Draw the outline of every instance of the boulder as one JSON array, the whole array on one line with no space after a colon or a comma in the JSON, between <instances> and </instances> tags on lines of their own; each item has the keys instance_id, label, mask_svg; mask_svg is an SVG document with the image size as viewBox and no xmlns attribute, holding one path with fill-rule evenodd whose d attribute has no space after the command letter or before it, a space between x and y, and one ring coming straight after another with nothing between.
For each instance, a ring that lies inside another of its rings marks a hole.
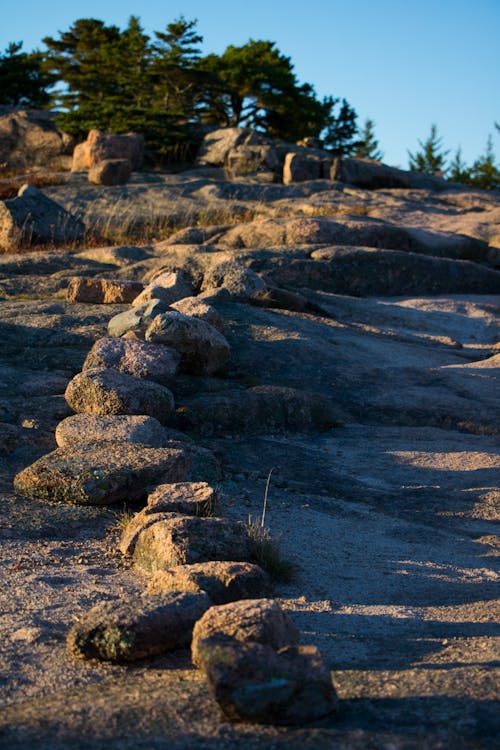
<instances>
[{"instance_id":1,"label":"boulder","mask_svg":"<svg viewBox=\"0 0 500 750\"><path fill-rule=\"evenodd\" d=\"M169 272L165 271L156 276L133 301L133 306L139 306L150 302L155 299L159 299L169 305L191 295L193 291L191 284L186 274L176 271Z\"/></svg>"},{"instance_id":2,"label":"boulder","mask_svg":"<svg viewBox=\"0 0 500 750\"><path fill-rule=\"evenodd\" d=\"M226 176L230 178L254 176L263 173L269 173L271 180L279 165L278 157L275 147L269 143L264 143L259 145L247 145L243 144L230 148L226 154L224 163Z\"/></svg>"},{"instance_id":3,"label":"boulder","mask_svg":"<svg viewBox=\"0 0 500 750\"><path fill-rule=\"evenodd\" d=\"M304 432L315 430L325 430L337 425L334 407L329 399L319 394L286 387L272 386L259 386L246 390L232 390L206 395L195 396L185 401L177 411L177 424L180 430L192 431L205 436L228 434L260 434L266 432L277 433L289 431Z\"/></svg>"},{"instance_id":4,"label":"boulder","mask_svg":"<svg viewBox=\"0 0 500 750\"><path fill-rule=\"evenodd\" d=\"M46 169L65 169L69 168L74 141L73 137L59 130L55 123L55 113L42 110L0 107L0 163L5 165L7 169L15 170L21 172L40 166Z\"/></svg>"},{"instance_id":5,"label":"boulder","mask_svg":"<svg viewBox=\"0 0 500 750\"><path fill-rule=\"evenodd\" d=\"M247 535L243 525L218 518L203 518L195 516L184 516L172 514L165 514L171 517L164 520L159 520L143 530L135 542L134 559L137 565L143 569L152 572L176 566L218 560L228 560L245 561L249 559L249 551Z\"/></svg>"},{"instance_id":6,"label":"boulder","mask_svg":"<svg viewBox=\"0 0 500 750\"><path fill-rule=\"evenodd\" d=\"M124 159L128 161L133 171L141 169L143 160L144 142L143 136L135 133L122 134L118 135L94 129L88 133L87 140L75 148L73 155L73 161L71 169L74 172L89 170L101 161L106 160Z\"/></svg>"},{"instance_id":7,"label":"boulder","mask_svg":"<svg viewBox=\"0 0 500 750\"><path fill-rule=\"evenodd\" d=\"M155 299L149 302L125 311L114 316L109 320L108 327L109 336L118 337L130 332L135 332L139 337L143 338L146 329L154 318L160 314L169 311L169 305L161 300Z\"/></svg>"},{"instance_id":8,"label":"boulder","mask_svg":"<svg viewBox=\"0 0 500 750\"><path fill-rule=\"evenodd\" d=\"M285 158L283 169L283 182L285 185L298 182L321 179L329 176L329 167L332 164L317 156L299 153L288 153Z\"/></svg>"},{"instance_id":9,"label":"boulder","mask_svg":"<svg viewBox=\"0 0 500 750\"><path fill-rule=\"evenodd\" d=\"M79 505L104 505L119 502L127 502L145 498L147 486L153 483L185 481L189 466L189 458L182 450L170 448L152 448L141 445L104 443L97 443L58 449L42 457L16 475L13 485L16 491L29 498Z\"/></svg>"},{"instance_id":10,"label":"boulder","mask_svg":"<svg viewBox=\"0 0 500 750\"><path fill-rule=\"evenodd\" d=\"M88 177L89 181L94 184L107 186L124 185L130 180L131 174L131 165L129 159L103 159L89 169Z\"/></svg>"},{"instance_id":11,"label":"boulder","mask_svg":"<svg viewBox=\"0 0 500 750\"><path fill-rule=\"evenodd\" d=\"M140 379L150 380L163 385L170 385L176 374L180 360L178 352L165 346L158 345L140 340L132 339L104 337L95 342L88 355L82 367L82 371L98 368L107 368L117 370Z\"/></svg>"},{"instance_id":12,"label":"boulder","mask_svg":"<svg viewBox=\"0 0 500 750\"><path fill-rule=\"evenodd\" d=\"M224 713L230 720L283 725L300 725L325 717L338 709L338 700L329 670L316 646L288 646L276 652L272 647L258 643L239 643L234 641L212 644L204 655L203 667L212 693Z\"/></svg>"},{"instance_id":13,"label":"boulder","mask_svg":"<svg viewBox=\"0 0 500 750\"><path fill-rule=\"evenodd\" d=\"M433 190L438 191L448 190L456 185L438 176L415 172L407 171L386 165L378 161L369 159L341 158L336 158L331 165L330 178L351 184L364 189L391 189L395 188Z\"/></svg>"},{"instance_id":14,"label":"boulder","mask_svg":"<svg viewBox=\"0 0 500 750\"><path fill-rule=\"evenodd\" d=\"M90 277L73 277L70 281L67 290L67 298L69 302L79 302L93 304L114 304L129 303L133 301L144 287L141 283L132 281L124 281L117 279L109 279Z\"/></svg>"},{"instance_id":15,"label":"boulder","mask_svg":"<svg viewBox=\"0 0 500 750\"><path fill-rule=\"evenodd\" d=\"M146 331L145 336L147 341L167 345L177 350L181 356L180 368L183 372L200 375L210 375L221 369L226 363L230 355L230 347L224 336L215 328L203 320L172 311L158 315L152 321Z\"/></svg>"},{"instance_id":16,"label":"boulder","mask_svg":"<svg viewBox=\"0 0 500 750\"><path fill-rule=\"evenodd\" d=\"M69 382L65 392L65 399L72 410L78 413L94 414L100 416L124 414L146 415L153 416L163 423L167 422L173 413L174 401L172 394L166 387L150 381L141 380L125 373L116 370L104 368L94 368L78 374Z\"/></svg>"},{"instance_id":17,"label":"boulder","mask_svg":"<svg viewBox=\"0 0 500 750\"><path fill-rule=\"evenodd\" d=\"M170 304L172 308L185 315L201 319L208 323L222 333L225 332L226 326L223 318L213 306L203 299L196 297L186 297Z\"/></svg>"},{"instance_id":18,"label":"boulder","mask_svg":"<svg viewBox=\"0 0 500 750\"><path fill-rule=\"evenodd\" d=\"M165 429L156 419L150 416L138 415L95 416L95 415L81 413L70 416L60 422L56 428L55 435L57 445L62 448L68 448L80 445L101 442L142 444L151 447L165 447L167 436Z\"/></svg>"},{"instance_id":19,"label":"boulder","mask_svg":"<svg viewBox=\"0 0 500 750\"><path fill-rule=\"evenodd\" d=\"M271 589L271 583L267 574L257 565L245 562L212 561L210 562L179 566L156 572L150 580L148 586L148 593L155 594L170 591L206 592L214 604L223 604L242 599L262 598L269 594Z\"/></svg>"},{"instance_id":20,"label":"boulder","mask_svg":"<svg viewBox=\"0 0 500 750\"><path fill-rule=\"evenodd\" d=\"M246 147L247 149L260 148L264 149L265 158L273 160L272 150L265 151L266 147L269 148L273 146L272 141L257 133L247 128L231 127L229 128L222 128L214 130L206 135L199 151L196 162L198 166L202 166L225 167L227 159L229 153L241 147Z\"/></svg>"},{"instance_id":21,"label":"boulder","mask_svg":"<svg viewBox=\"0 0 500 750\"><path fill-rule=\"evenodd\" d=\"M175 649L189 645L194 624L210 606L210 600L205 593L193 593L176 592L161 594L157 596L130 597L102 602L96 605L71 628L67 637L67 647L71 654L79 658L125 663L133 662L165 653Z\"/></svg>"},{"instance_id":22,"label":"boulder","mask_svg":"<svg viewBox=\"0 0 500 750\"><path fill-rule=\"evenodd\" d=\"M55 244L60 245L69 244L81 241L85 234L85 227L83 223L76 219L61 206L33 186L23 185L19 191L17 197L0 202L0 251L9 252L15 252L22 247L40 244Z\"/></svg>"},{"instance_id":23,"label":"boulder","mask_svg":"<svg viewBox=\"0 0 500 750\"><path fill-rule=\"evenodd\" d=\"M222 288L226 290L233 301L245 302L251 297L264 289L265 283L257 273L235 261L231 260L217 265L209 269L205 274L203 279L202 290L204 291Z\"/></svg>"},{"instance_id":24,"label":"boulder","mask_svg":"<svg viewBox=\"0 0 500 750\"><path fill-rule=\"evenodd\" d=\"M124 529L118 548L124 556L133 554L138 538L143 531L159 521L168 520L176 514L187 515L193 515L204 517L211 515L217 499L215 491L207 484L203 482L196 483L188 482L159 485L148 497L148 504L143 510L136 514Z\"/></svg>"},{"instance_id":25,"label":"boulder","mask_svg":"<svg viewBox=\"0 0 500 750\"><path fill-rule=\"evenodd\" d=\"M210 653L214 645L231 641L242 643L258 643L276 650L299 642L299 633L292 620L282 609L276 600L264 598L256 599L242 600L210 608L197 623L193 632L192 649L192 661L197 666L202 668L210 657Z\"/></svg>"}]
</instances>

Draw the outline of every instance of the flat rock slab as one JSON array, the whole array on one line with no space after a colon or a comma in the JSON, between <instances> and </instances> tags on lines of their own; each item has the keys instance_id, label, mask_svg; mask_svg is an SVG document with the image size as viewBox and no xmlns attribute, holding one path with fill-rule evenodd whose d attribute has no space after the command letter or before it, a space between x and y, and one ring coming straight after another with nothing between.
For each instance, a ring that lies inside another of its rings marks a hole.
<instances>
[{"instance_id":1,"label":"flat rock slab","mask_svg":"<svg viewBox=\"0 0 500 750\"><path fill-rule=\"evenodd\" d=\"M219 560L230 560L245 561L249 559L248 537L243 525L218 518L202 518L194 516L173 516L169 518L159 521L149 526L140 534L135 544L134 559L138 566L151 572L166 569L174 566Z\"/></svg>"},{"instance_id":2,"label":"flat rock slab","mask_svg":"<svg viewBox=\"0 0 500 750\"><path fill-rule=\"evenodd\" d=\"M275 651L272 647L258 643L216 644L205 656L203 665L212 693L226 716L233 721L251 721L268 724L289 725L299 725L319 719L337 710L338 700L329 671L316 646L291 646Z\"/></svg>"},{"instance_id":3,"label":"flat rock slab","mask_svg":"<svg viewBox=\"0 0 500 750\"><path fill-rule=\"evenodd\" d=\"M242 599L263 598L271 592L271 583L268 575L258 566L252 563L223 561L213 561L211 562L179 566L156 572L148 584L148 593L155 594L167 591L189 591L194 592L205 591L214 604L223 604Z\"/></svg>"},{"instance_id":4,"label":"flat rock slab","mask_svg":"<svg viewBox=\"0 0 500 750\"><path fill-rule=\"evenodd\" d=\"M180 356L177 351L164 346L130 338L119 339L107 337L97 340L89 353L83 365L82 370L101 368L115 369L130 375L136 378L150 380L165 385L169 385L175 376L180 360Z\"/></svg>"},{"instance_id":5,"label":"flat rock slab","mask_svg":"<svg viewBox=\"0 0 500 750\"><path fill-rule=\"evenodd\" d=\"M68 650L75 657L123 663L132 662L167 652L189 644L194 624L210 606L210 600L205 593L167 593L161 595L128 598L124 600L106 601L95 606L77 623L70 630L67 639Z\"/></svg>"},{"instance_id":6,"label":"flat rock slab","mask_svg":"<svg viewBox=\"0 0 500 750\"><path fill-rule=\"evenodd\" d=\"M67 301L72 302L107 304L130 303L142 291L143 287L142 283L131 281L124 281L117 279L103 279L91 277L74 277L70 282L67 289Z\"/></svg>"},{"instance_id":7,"label":"flat rock slab","mask_svg":"<svg viewBox=\"0 0 500 750\"><path fill-rule=\"evenodd\" d=\"M325 397L318 394L291 388L272 386L259 386L245 390L234 390L192 397L176 410L178 429L196 432L206 436L225 434L261 434L264 432L307 431L329 429L337 424L336 415L332 402Z\"/></svg>"},{"instance_id":8,"label":"flat rock slab","mask_svg":"<svg viewBox=\"0 0 500 750\"><path fill-rule=\"evenodd\" d=\"M84 413L72 415L61 421L56 428L55 436L58 447L64 448L104 441L114 443L125 443L140 444L151 447L166 447L167 434L163 426L154 417L142 415L130 415L98 416Z\"/></svg>"},{"instance_id":9,"label":"flat rock slab","mask_svg":"<svg viewBox=\"0 0 500 750\"><path fill-rule=\"evenodd\" d=\"M154 482L178 482L184 480L189 468L189 458L182 450L167 448L151 448L140 445L103 443L69 448L60 448L44 456L15 476L14 489L24 496L36 499L80 505L102 505L143 498L146 494L146 488Z\"/></svg>"},{"instance_id":10,"label":"flat rock slab","mask_svg":"<svg viewBox=\"0 0 500 750\"><path fill-rule=\"evenodd\" d=\"M181 370L187 373L201 375L209 375L221 369L229 359L230 353L230 347L224 336L215 328L203 320L174 311L156 316L146 330L145 337L147 341L167 345L177 350L181 355Z\"/></svg>"},{"instance_id":11,"label":"flat rock slab","mask_svg":"<svg viewBox=\"0 0 500 750\"><path fill-rule=\"evenodd\" d=\"M168 421L173 412L174 404L173 394L165 387L149 381L141 380L130 375L116 370L104 368L94 368L78 374L71 380L66 389L65 396L67 403L75 412L93 414L100 416L115 415L142 415L153 416L163 423Z\"/></svg>"},{"instance_id":12,"label":"flat rock slab","mask_svg":"<svg viewBox=\"0 0 500 750\"><path fill-rule=\"evenodd\" d=\"M292 620L282 609L276 600L268 599L252 599L238 601L223 605L211 607L196 624L193 634L192 647L192 660L195 665L202 666L210 659L210 654L215 645L233 641L247 643L258 643L269 646L276 650L299 642L299 633Z\"/></svg>"}]
</instances>

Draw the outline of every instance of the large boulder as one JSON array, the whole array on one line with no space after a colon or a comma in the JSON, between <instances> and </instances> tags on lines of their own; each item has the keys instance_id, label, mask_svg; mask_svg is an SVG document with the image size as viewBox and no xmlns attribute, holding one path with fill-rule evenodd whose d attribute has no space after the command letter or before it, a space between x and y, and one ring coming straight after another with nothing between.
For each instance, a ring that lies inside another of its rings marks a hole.
<instances>
[{"instance_id":1,"label":"large boulder","mask_svg":"<svg viewBox=\"0 0 500 750\"><path fill-rule=\"evenodd\" d=\"M127 183L131 176L131 165L129 159L103 159L89 169L88 177L89 181L94 184L107 186L122 185Z\"/></svg>"},{"instance_id":2,"label":"large boulder","mask_svg":"<svg viewBox=\"0 0 500 750\"><path fill-rule=\"evenodd\" d=\"M16 109L5 107L0 107L0 163L10 170L23 171L39 166L47 169L69 169L74 143L73 137L60 131L55 124L55 114L44 110L24 109Z\"/></svg>"},{"instance_id":3,"label":"large boulder","mask_svg":"<svg viewBox=\"0 0 500 750\"><path fill-rule=\"evenodd\" d=\"M138 170L142 167L144 146L144 139L142 135L136 133L120 134L107 133L101 130L93 129L88 133L87 140L75 148L73 155L73 161L71 169L74 172L89 170L103 160L116 159L127 159L132 170Z\"/></svg>"},{"instance_id":4,"label":"large boulder","mask_svg":"<svg viewBox=\"0 0 500 750\"><path fill-rule=\"evenodd\" d=\"M67 298L69 302L78 302L94 304L115 304L130 303L141 291L143 286L140 282L128 281L117 279L109 279L79 276L71 278L67 290Z\"/></svg>"},{"instance_id":5,"label":"large boulder","mask_svg":"<svg viewBox=\"0 0 500 750\"><path fill-rule=\"evenodd\" d=\"M336 158L331 166L330 175L331 179L348 183L364 189L388 189L395 188L433 190L437 191L448 190L456 184L451 183L441 177L422 173L407 171L392 167L375 160L367 159L343 158Z\"/></svg>"},{"instance_id":6,"label":"large boulder","mask_svg":"<svg viewBox=\"0 0 500 750\"><path fill-rule=\"evenodd\" d=\"M136 378L150 380L163 385L170 385L176 374L180 359L178 352L165 346L155 344L136 339L104 337L95 342L88 355L82 367L82 371L98 368L110 368L131 375Z\"/></svg>"},{"instance_id":7,"label":"large boulder","mask_svg":"<svg viewBox=\"0 0 500 750\"><path fill-rule=\"evenodd\" d=\"M160 384L140 379L114 369L102 368L93 368L77 374L70 382L66 388L65 395L66 400L71 409L76 412L101 416L125 414L153 416L163 423L167 422L173 413L174 401L171 391Z\"/></svg>"},{"instance_id":8,"label":"large boulder","mask_svg":"<svg viewBox=\"0 0 500 750\"><path fill-rule=\"evenodd\" d=\"M144 498L147 493L147 487L153 483L184 481L189 469L190 459L183 450L168 448L152 448L141 445L129 445L122 443L98 443L65 448L60 448L42 457L14 477L14 489L28 498L79 505L104 505L119 502L128 502Z\"/></svg>"},{"instance_id":9,"label":"large boulder","mask_svg":"<svg viewBox=\"0 0 500 750\"><path fill-rule=\"evenodd\" d=\"M19 191L16 198L0 201L0 251L13 252L24 246L29 246L39 244L54 244L61 245L74 243L83 240L85 233L85 227L83 223L76 219L61 206L33 186L23 185Z\"/></svg>"},{"instance_id":10,"label":"large boulder","mask_svg":"<svg viewBox=\"0 0 500 750\"><path fill-rule=\"evenodd\" d=\"M172 311L158 315L152 321L145 333L145 339L154 343L164 344L177 350L181 356L180 369L187 373L201 375L210 375L221 369L229 359L230 353L230 347L222 333L203 320Z\"/></svg>"},{"instance_id":11,"label":"large boulder","mask_svg":"<svg viewBox=\"0 0 500 750\"><path fill-rule=\"evenodd\" d=\"M240 643L232 641L211 644L205 653L203 665L210 689L225 715L233 721L249 721L267 724L290 725L301 725L324 717L337 710L338 700L329 670L316 646L288 646L278 651L269 646L258 643Z\"/></svg>"},{"instance_id":12,"label":"large boulder","mask_svg":"<svg viewBox=\"0 0 500 750\"><path fill-rule=\"evenodd\" d=\"M293 153L288 153L285 158L283 169L283 183L288 184L310 180L329 178L332 161L331 159L322 158L313 154Z\"/></svg>"},{"instance_id":13,"label":"large boulder","mask_svg":"<svg viewBox=\"0 0 500 750\"><path fill-rule=\"evenodd\" d=\"M252 270L233 260L229 260L216 265L209 269L204 275L202 287L204 291L220 289L226 290L230 298L234 301L245 302L255 294L263 290L265 286L264 281Z\"/></svg>"},{"instance_id":14,"label":"large boulder","mask_svg":"<svg viewBox=\"0 0 500 750\"><path fill-rule=\"evenodd\" d=\"M122 663L133 662L189 645L194 624L210 606L210 601L207 595L201 592L193 593L174 592L151 596L136 597L102 602L94 607L70 629L67 639L67 645L71 654L79 658L94 659Z\"/></svg>"},{"instance_id":15,"label":"large boulder","mask_svg":"<svg viewBox=\"0 0 500 750\"><path fill-rule=\"evenodd\" d=\"M250 599L237 601L223 605L211 607L196 624L193 634L192 647L192 661L197 666L203 666L210 654L213 644L231 640L243 643L258 643L269 646L274 649L278 649L299 643L299 632L290 617L282 609L277 600L265 599Z\"/></svg>"},{"instance_id":16,"label":"large boulder","mask_svg":"<svg viewBox=\"0 0 500 750\"><path fill-rule=\"evenodd\" d=\"M205 136L197 157L198 166L228 167L239 174L247 172L266 171L274 170L278 163L276 152L271 141L263 136L247 128L232 127L214 130Z\"/></svg>"},{"instance_id":17,"label":"large boulder","mask_svg":"<svg viewBox=\"0 0 500 750\"><path fill-rule=\"evenodd\" d=\"M193 291L190 281L185 273L177 271L163 271L155 276L152 280L144 289L133 301L133 306L140 306L148 303L155 299L161 300L169 305L192 295Z\"/></svg>"},{"instance_id":18,"label":"large boulder","mask_svg":"<svg viewBox=\"0 0 500 750\"><path fill-rule=\"evenodd\" d=\"M104 441L114 443L132 443L144 445L151 447L165 447L167 440L167 431L154 417L142 415L128 415L98 416L90 414L81 413L67 417L58 424L55 433L57 445L62 448L66 448L84 444L93 444Z\"/></svg>"}]
</instances>

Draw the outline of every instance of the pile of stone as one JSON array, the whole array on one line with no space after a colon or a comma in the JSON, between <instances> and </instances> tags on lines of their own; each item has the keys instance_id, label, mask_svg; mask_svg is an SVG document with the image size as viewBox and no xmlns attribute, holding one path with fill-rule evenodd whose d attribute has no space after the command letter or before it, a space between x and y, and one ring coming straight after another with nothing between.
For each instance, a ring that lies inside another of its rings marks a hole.
<instances>
[{"instance_id":1,"label":"pile of stone","mask_svg":"<svg viewBox=\"0 0 500 750\"><path fill-rule=\"evenodd\" d=\"M86 141L76 146L74 150L71 171L76 172L88 171L88 180L93 184L109 186L126 184L129 180L133 171L140 170L143 162L144 146L144 139L142 135L136 133L120 134L107 133L97 129L93 129L88 134Z\"/></svg>"},{"instance_id":2,"label":"pile of stone","mask_svg":"<svg viewBox=\"0 0 500 750\"><path fill-rule=\"evenodd\" d=\"M124 529L118 548L148 580L147 591L142 597L107 601L91 609L68 633L68 649L79 658L128 663L192 645L193 663L204 671L215 699L229 719L288 724L307 722L335 711L337 700L329 672L315 647L298 645L298 634L291 620L271 598L271 578L254 560L247 527L217 515L218 495L210 481L221 476L215 456L176 430L175 403L170 387L179 374L210 376L224 369L230 355L229 343L222 332L224 320L205 298L196 298L188 276L165 270L145 286L117 280L76 278L68 287L69 300L107 303L130 299L132 307L109 321L110 336L96 340L80 371L68 384L64 397L75 414L63 420L55 430L58 448L19 473L14 480L15 489L25 496L82 505L98 505L135 501L146 503ZM265 287L261 279L248 269L223 266L207 275L204 284L227 299L244 299ZM294 389L277 389L286 393L271 394L281 407L282 424L291 422L291 414L323 414L322 404L301 403ZM258 405L270 400L269 393L251 395Z\"/></svg>"}]
</instances>

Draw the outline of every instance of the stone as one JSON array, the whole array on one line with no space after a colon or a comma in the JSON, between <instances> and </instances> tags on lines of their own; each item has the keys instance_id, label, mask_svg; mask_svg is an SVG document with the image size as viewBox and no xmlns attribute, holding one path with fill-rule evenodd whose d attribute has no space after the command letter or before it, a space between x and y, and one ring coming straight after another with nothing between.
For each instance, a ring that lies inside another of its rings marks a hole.
<instances>
[{"instance_id":1,"label":"stone","mask_svg":"<svg viewBox=\"0 0 500 750\"><path fill-rule=\"evenodd\" d=\"M169 311L169 305L161 300L155 299L149 302L125 311L114 316L110 320L108 324L108 332L110 336L119 337L129 332L136 332L142 339L146 329L154 318L160 314Z\"/></svg>"},{"instance_id":2,"label":"stone","mask_svg":"<svg viewBox=\"0 0 500 750\"><path fill-rule=\"evenodd\" d=\"M99 185L111 186L118 185L124 185L130 180L131 174L131 167L129 159L105 159L100 161L89 169L88 178L91 183Z\"/></svg>"},{"instance_id":3,"label":"stone","mask_svg":"<svg viewBox=\"0 0 500 750\"><path fill-rule=\"evenodd\" d=\"M85 233L85 226L61 206L34 187L24 184L19 191L17 197L0 202L0 251L9 252L15 252L22 247L43 244L53 244L62 245L74 243L83 240Z\"/></svg>"},{"instance_id":4,"label":"stone","mask_svg":"<svg viewBox=\"0 0 500 750\"><path fill-rule=\"evenodd\" d=\"M97 443L58 449L42 457L16 475L13 485L16 491L29 498L79 505L105 505L118 502L128 502L145 498L147 493L146 488L153 483L184 481L189 468L189 458L182 450L170 448L157 448L121 443Z\"/></svg>"},{"instance_id":5,"label":"stone","mask_svg":"<svg viewBox=\"0 0 500 750\"><path fill-rule=\"evenodd\" d=\"M264 289L265 283L258 274L235 261L226 261L211 268L206 272L203 279L202 290L204 291L221 288L226 289L230 296L233 301L246 301L251 297Z\"/></svg>"},{"instance_id":6,"label":"stone","mask_svg":"<svg viewBox=\"0 0 500 750\"><path fill-rule=\"evenodd\" d=\"M186 373L201 375L210 375L220 370L228 361L230 354L230 347L224 336L216 329L205 321L175 311L157 315L147 329L145 335L146 340L172 347L180 353L181 357L180 370Z\"/></svg>"},{"instance_id":7,"label":"stone","mask_svg":"<svg viewBox=\"0 0 500 750\"><path fill-rule=\"evenodd\" d=\"M144 142L143 136L135 133L119 134L108 133L93 128L88 134L86 141L76 147L73 153L73 161L71 171L75 172L88 170L103 160L118 159L127 159L133 171L141 169L143 160Z\"/></svg>"},{"instance_id":8,"label":"stone","mask_svg":"<svg viewBox=\"0 0 500 750\"><path fill-rule=\"evenodd\" d=\"M196 396L186 400L176 411L178 428L182 430L192 431L205 436L228 434L260 434L264 432L278 433L289 431L306 432L314 430L325 430L337 425L335 410L330 400L322 395L291 388L275 386L259 386L245 390L229 390L213 394Z\"/></svg>"},{"instance_id":9,"label":"stone","mask_svg":"<svg viewBox=\"0 0 500 750\"><path fill-rule=\"evenodd\" d=\"M240 145L230 148L225 157L224 164L226 176L230 178L250 176L260 173L271 173L272 176L279 164L277 153L275 147L269 143L258 145Z\"/></svg>"},{"instance_id":10,"label":"stone","mask_svg":"<svg viewBox=\"0 0 500 750\"><path fill-rule=\"evenodd\" d=\"M273 145L271 141L263 136L247 128L232 127L216 129L206 135L199 151L196 162L200 166L225 167L228 155L236 149L243 147L249 148L269 147ZM272 159L268 152L267 158Z\"/></svg>"},{"instance_id":11,"label":"stone","mask_svg":"<svg viewBox=\"0 0 500 750\"><path fill-rule=\"evenodd\" d=\"M176 514L197 516L204 517L212 515L217 499L217 493L206 482L193 483L191 482L160 484L148 497L147 506L133 517L124 530L118 548L124 556L133 554L137 541L141 533L147 528L160 520L168 520Z\"/></svg>"},{"instance_id":12,"label":"stone","mask_svg":"<svg viewBox=\"0 0 500 750\"><path fill-rule=\"evenodd\" d=\"M70 381L65 392L65 400L74 412L103 416L124 414L153 416L163 423L167 422L173 413L174 401L172 394L166 387L150 381L141 380L125 373L116 370L104 368L94 368L78 374Z\"/></svg>"},{"instance_id":13,"label":"stone","mask_svg":"<svg viewBox=\"0 0 500 750\"><path fill-rule=\"evenodd\" d=\"M386 165L378 161L369 159L342 158L338 157L333 161L330 172L330 178L351 184L364 189L392 189L396 188L432 190L441 191L450 189L455 185L441 177L422 173L407 171Z\"/></svg>"},{"instance_id":14,"label":"stone","mask_svg":"<svg viewBox=\"0 0 500 750\"><path fill-rule=\"evenodd\" d=\"M224 605L211 607L196 624L193 634L192 645L192 662L200 668L206 663L207 657L214 644L235 641L241 643L258 643L277 650L286 646L299 644L299 633L292 620L282 609L276 600L262 598L235 601Z\"/></svg>"},{"instance_id":15,"label":"stone","mask_svg":"<svg viewBox=\"0 0 500 750\"><path fill-rule=\"evenodd\" d=\"M161 594L156 596L130 597L101 602L88 611L70 630L67 637L67 646L70 653L79 658L125 663L133 662L166 653L172 650L188 646L194 624L211 605L207 594L175 592Z\"/></svg>"},{"instance_id":16,"label":"stone","mask_svg":"<svg viewBox=\"0 0 500 750\"><path fill-rule=\"evenodd\" d=\"M150 580L148 586L148 593L154 594L170 591L206 592L214 604L223 604L242 599L263 598L271 592L271 583L268 575L257 565L245 562L219 561L179 566L156 572Z\"/></svg>"},{"instance_id":17,"label":"stone","mask_svg":"<svg viewBox=\"0 0 500 750\"><path fill-rule=\"evenodd\" d=\"M154 276L152 280L137 297L133 301L133 306L138 306L149 302L154 299L159 299L170 305L185 297L189 297L192 293L192 287L188 279L187 275L181 272L164 272Z\"/></svg>"},{"instance_id":18,"label":"stone","mask_svg":"<svg viewBox=\"0 0 500 750\"><path fill-rule=\"evenodd\" d=\"M38 166L52 170L68 169L74 142L74 138L58 129L55 123L55 113L43 110L0 107L0 164L5 165L6 169L22 172Z\"/></svg>"},{"instance_id":19,"label":"stone","mask_svg":"<svg viewBox=\"0 0 500 750\"><path fill-rule=\"evenodd\" d=\"M314 313L319 311L318 307L309 302L303 295L289 290L267 285L262 289L253 294L249 301L252 305L277 309L283 309L303 313Z\"/></svg>"},{"instance_id":20,"label":"stone","mask_svg":"<svg viewBox=\"0 0 500 750\"><path fill-rule=\"evenodd\" d=\"M185 315L197 318L203 320L224 334L226 326L223 318L215 308L205 300L198 297L186 297L170 304L172 308Z\"/></svg>"},{"instance_id":21,"label":"stone","mask_svg":"<svg viewBox=\"0 0 500 750\"><path fill-rule=\"evenodd\" d=\"M218 518L203 518L195 516L183 516L170 514L170 518L156 522L141 532L135 544L134 560L138 566L145 570L153 572L175 566L217 560L228 560L245 561L249 559L249 551L247 535L243 525Z\"/></svg>"},{"instance_id":22,"label":"stone","mask_svg":"<svg viewBox=\"0 0 500 750\"><path fill-rule=\"evenodd\" d=\"M313 646L288 646L276 652L272 647L258 643L223 642L212 646L204 658L203 667L212 693L224 713L230 720L282 725L300 725L323 718L338 710L338 699L329 670L317 648Z\"/></svg>"},{"instance_id":23,"label":"stone","mask_svg":"<svg viewBox=\"0 0 500 750\"><path fill-rule=\"evenodd\" d=\"M315 156L296 153L288 153L285 158L283 169L283 182L285 185L297 182L320 179L323 177L323 163L321 159Z\"/></svg>"},{"instance_id":24,"label":"stone","mask_svg":"<svg viewBox=\"0 0 500 750\"><path fill-rule=\"evenodd\" d=\"M140 340L106 337L96 341L89 353L82 367L82 371L98 368L105 368L114 369L133 376L139 379L145 379L164 385L170 385L176 374L180 360L178 352L165 346L158 345Z\"/></svg>"},{"instance_id":25,"label":"stone","mask_svg":"<svg viewBox=\"0 0 500 750\"><path fill-rule=\"evenodd\" d=\"M109 279L90 277L73 277L70 281L67 290L67 300L70 302L79 302L93 304L112 304L129 303L133 301L144 287L141 283L132 281L124 281L117 279Z\"/></svg>"},{"instance_id":26,"label":"stone","mask_svg":"<svg viewBox=\"0 0 500 750\"><path fill-rule=\"evenodd\" d=\"M62 448L67 448L84 444L92 444L97 442L128 443L145 445L151 447L165 447L167 436L164 427L152 416L136 415L97 416L83 413L70 416L59 423L56 429L55 434L57 445Z\"/></svg>"}]
</instances>

